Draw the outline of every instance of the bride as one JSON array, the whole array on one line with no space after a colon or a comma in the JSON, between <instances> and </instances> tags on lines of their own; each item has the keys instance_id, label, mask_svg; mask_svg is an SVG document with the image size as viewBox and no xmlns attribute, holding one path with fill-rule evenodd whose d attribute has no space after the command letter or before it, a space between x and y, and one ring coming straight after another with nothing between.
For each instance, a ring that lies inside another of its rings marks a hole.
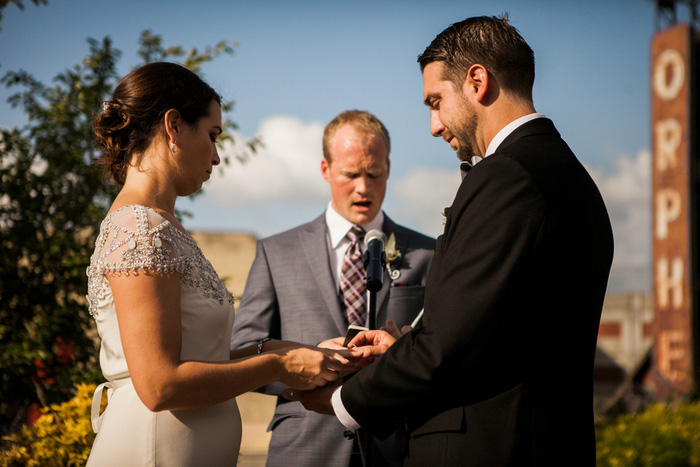
<instances>
[{"instance_id":1,"label":"bride","mask_svg":"<svg viewBox=\"0 0 700 467\"><path fill-rule=\"evenodd\" d=\"M274 381L280 381L293 388L310 389L335 381L354 355L351 351L325 350L290 342L263 340L248 349L228 351L234 315L234 300L192 238L174 216L176 197L194 194L210 176L213 166L220 164L215 141L222 131L220 98L214 90L188 69L172 63L152 63L136 69L119 83L93 126L104 155L98 161L122 188L103 221L87 273L89 306L101 339L100 366L107 381L98 387L93 402L93 428L98 433L87 464L91 466L149 466L236 465L241 435L241 422L234 397ZM103 388L108 388L108 404L104 414L98 415Z\"/></svg>"}]
</instances>

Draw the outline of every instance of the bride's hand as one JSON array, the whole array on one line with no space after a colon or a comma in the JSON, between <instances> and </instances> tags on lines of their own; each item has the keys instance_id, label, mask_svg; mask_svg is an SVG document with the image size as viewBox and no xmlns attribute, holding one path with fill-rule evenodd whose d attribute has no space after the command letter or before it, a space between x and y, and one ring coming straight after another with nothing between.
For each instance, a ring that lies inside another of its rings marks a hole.
<instances>
[{"instance_id":1,"label":"bride's hand","mask_svg":"<svg viewBox=\"0 0 700 467\"><path fill-rule=\"evenodd\" d=\"M316 346L322 348L328 349L343 350L348 349L343 345L344 337L337 337L323 341Z\"/></svg>"},{"instance_id":2,"label":"bride's hand","mask_svg":"<svg viewBox=\"0 0 700 467\"><path fill-rule=\"evenodd\" d=\"M349 350L335 350L304 347L290 347L281 349L275 352L280 356L282 365L280 378L281 382L294 389L311 389L322 386L339 379L343 370L348 366L353 366L348 358L354 359L358 352Z\"/></svg>"}]
</instances>

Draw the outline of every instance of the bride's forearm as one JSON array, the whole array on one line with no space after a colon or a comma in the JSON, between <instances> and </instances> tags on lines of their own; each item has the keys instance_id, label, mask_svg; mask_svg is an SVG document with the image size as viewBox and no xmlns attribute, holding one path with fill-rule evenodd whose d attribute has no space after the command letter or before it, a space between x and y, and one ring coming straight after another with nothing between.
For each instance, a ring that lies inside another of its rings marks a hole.
<instances>
[{"instance_id":1,"label":"bride's forearm","mask_svg":"<svg viewBox=\"0 0 700 467\"><path fill-rule=\"evenodd\" d=\"M143 378L132 377L137 392L143 403L152 411L190 409L208 406L223 402L279 379L282 366L279 355L269 353L259 355L255 354L227 362L214 362L184 361L171 370L155 371Z\"/></svg>"}]
</instances>

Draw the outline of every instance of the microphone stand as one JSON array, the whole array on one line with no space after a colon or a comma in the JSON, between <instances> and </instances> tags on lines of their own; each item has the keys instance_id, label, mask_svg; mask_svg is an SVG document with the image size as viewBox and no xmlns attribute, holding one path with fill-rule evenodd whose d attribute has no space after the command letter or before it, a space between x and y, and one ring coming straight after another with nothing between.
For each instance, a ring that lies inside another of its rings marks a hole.
<instances>
[{"instance_id":1,"label":"microphone stand","mask_svg":"<svg viewBox=\"0 0 700 467\"><path fill-rule=\"evenodd\" d=\"M368 289L367 292L367 327L372 330L376 328L376 292Z\"/></svg>"},{"instance_id":2,"label":"microphone stand","mask_svg":"<svg viewBox=\"0 0 700 467\"><path fill-rule=\"evenodd\" d=\"M383 287L383 280L375 281L366 281L367 318L366 327L372 330L377 329L376 322L376 298L377 292ZM372 435L365 431L359 435L360 439L364 438L364 465L371 465L372 451ZM386 255L382 248L380 259L380 266L379 277L383 277L386 260ZM365 252L364 263L366 274L366 280L369 275L367 271L368 266L376 268L377 264L369 265L370 254L368 250ZM376 275L376 269L374 272Z\"/></svg>"},{"instance_id":3,"label":"microphone stand","mask_svg":"<svg viewBox=\"0 0 700 467\"><path fill-rule=\"evenodd\" d=\"M367 282L366 286L367 290L367 295L366 299L367 307L367 321L366 326L370 329L377 329L376 316L376 295L383 285L383 281L375 281L373 282ZM383 275L383 271L386 264L386 255L383 250L381 253L381 269L380 274ZM365 251L365 269L367 268L369 261L369 252Z\"/></svg>"}]
</instances>

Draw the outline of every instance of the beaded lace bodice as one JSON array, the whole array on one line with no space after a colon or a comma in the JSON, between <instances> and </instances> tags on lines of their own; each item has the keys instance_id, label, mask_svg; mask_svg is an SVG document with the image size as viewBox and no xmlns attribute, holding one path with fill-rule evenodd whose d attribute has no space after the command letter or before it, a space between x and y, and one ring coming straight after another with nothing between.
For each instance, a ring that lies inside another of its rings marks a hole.
<instances>
[{"instance_id":1,"label":"beaded lace bodice","mask_svg":"<svg viewBox=\"0 0 700 467\"><path fill-rule=\"evenodd\" d=\"M180 273L181 285L198 289L204 297L216 299L222 305L226 302L232 309L234 302L234 298L221 281L211 265L192 238L172 225L169 221L152 209L139 205L131 205L123 207L106 217L102 223L90 264L87 270L89 311L94 318L98 312L98 302L111 292L106 276L148 271L164 274Z\"/></svg>"},{"instance_id":2,"label":"beaded lace bodice","mask_svg":"<svg viewBox=\"0 0 700 467\"><path fill-rule=\"evenodd\" d=\"M120 380L130 376L122 343L114 297L107 277L114 275L126 275L146 271L156 274L178 274L180 282L180 299L181 343L180 356L181 360L224 361L229 360L229 343L234 318L233 297L228 291L193 239L153 209L138 205L131 205L120 208L105 218L101 225L91 263L87 271L89 310L94 319L100 339L100 366L105 377L110 381Z\"/></svg>"}]
</instances>

